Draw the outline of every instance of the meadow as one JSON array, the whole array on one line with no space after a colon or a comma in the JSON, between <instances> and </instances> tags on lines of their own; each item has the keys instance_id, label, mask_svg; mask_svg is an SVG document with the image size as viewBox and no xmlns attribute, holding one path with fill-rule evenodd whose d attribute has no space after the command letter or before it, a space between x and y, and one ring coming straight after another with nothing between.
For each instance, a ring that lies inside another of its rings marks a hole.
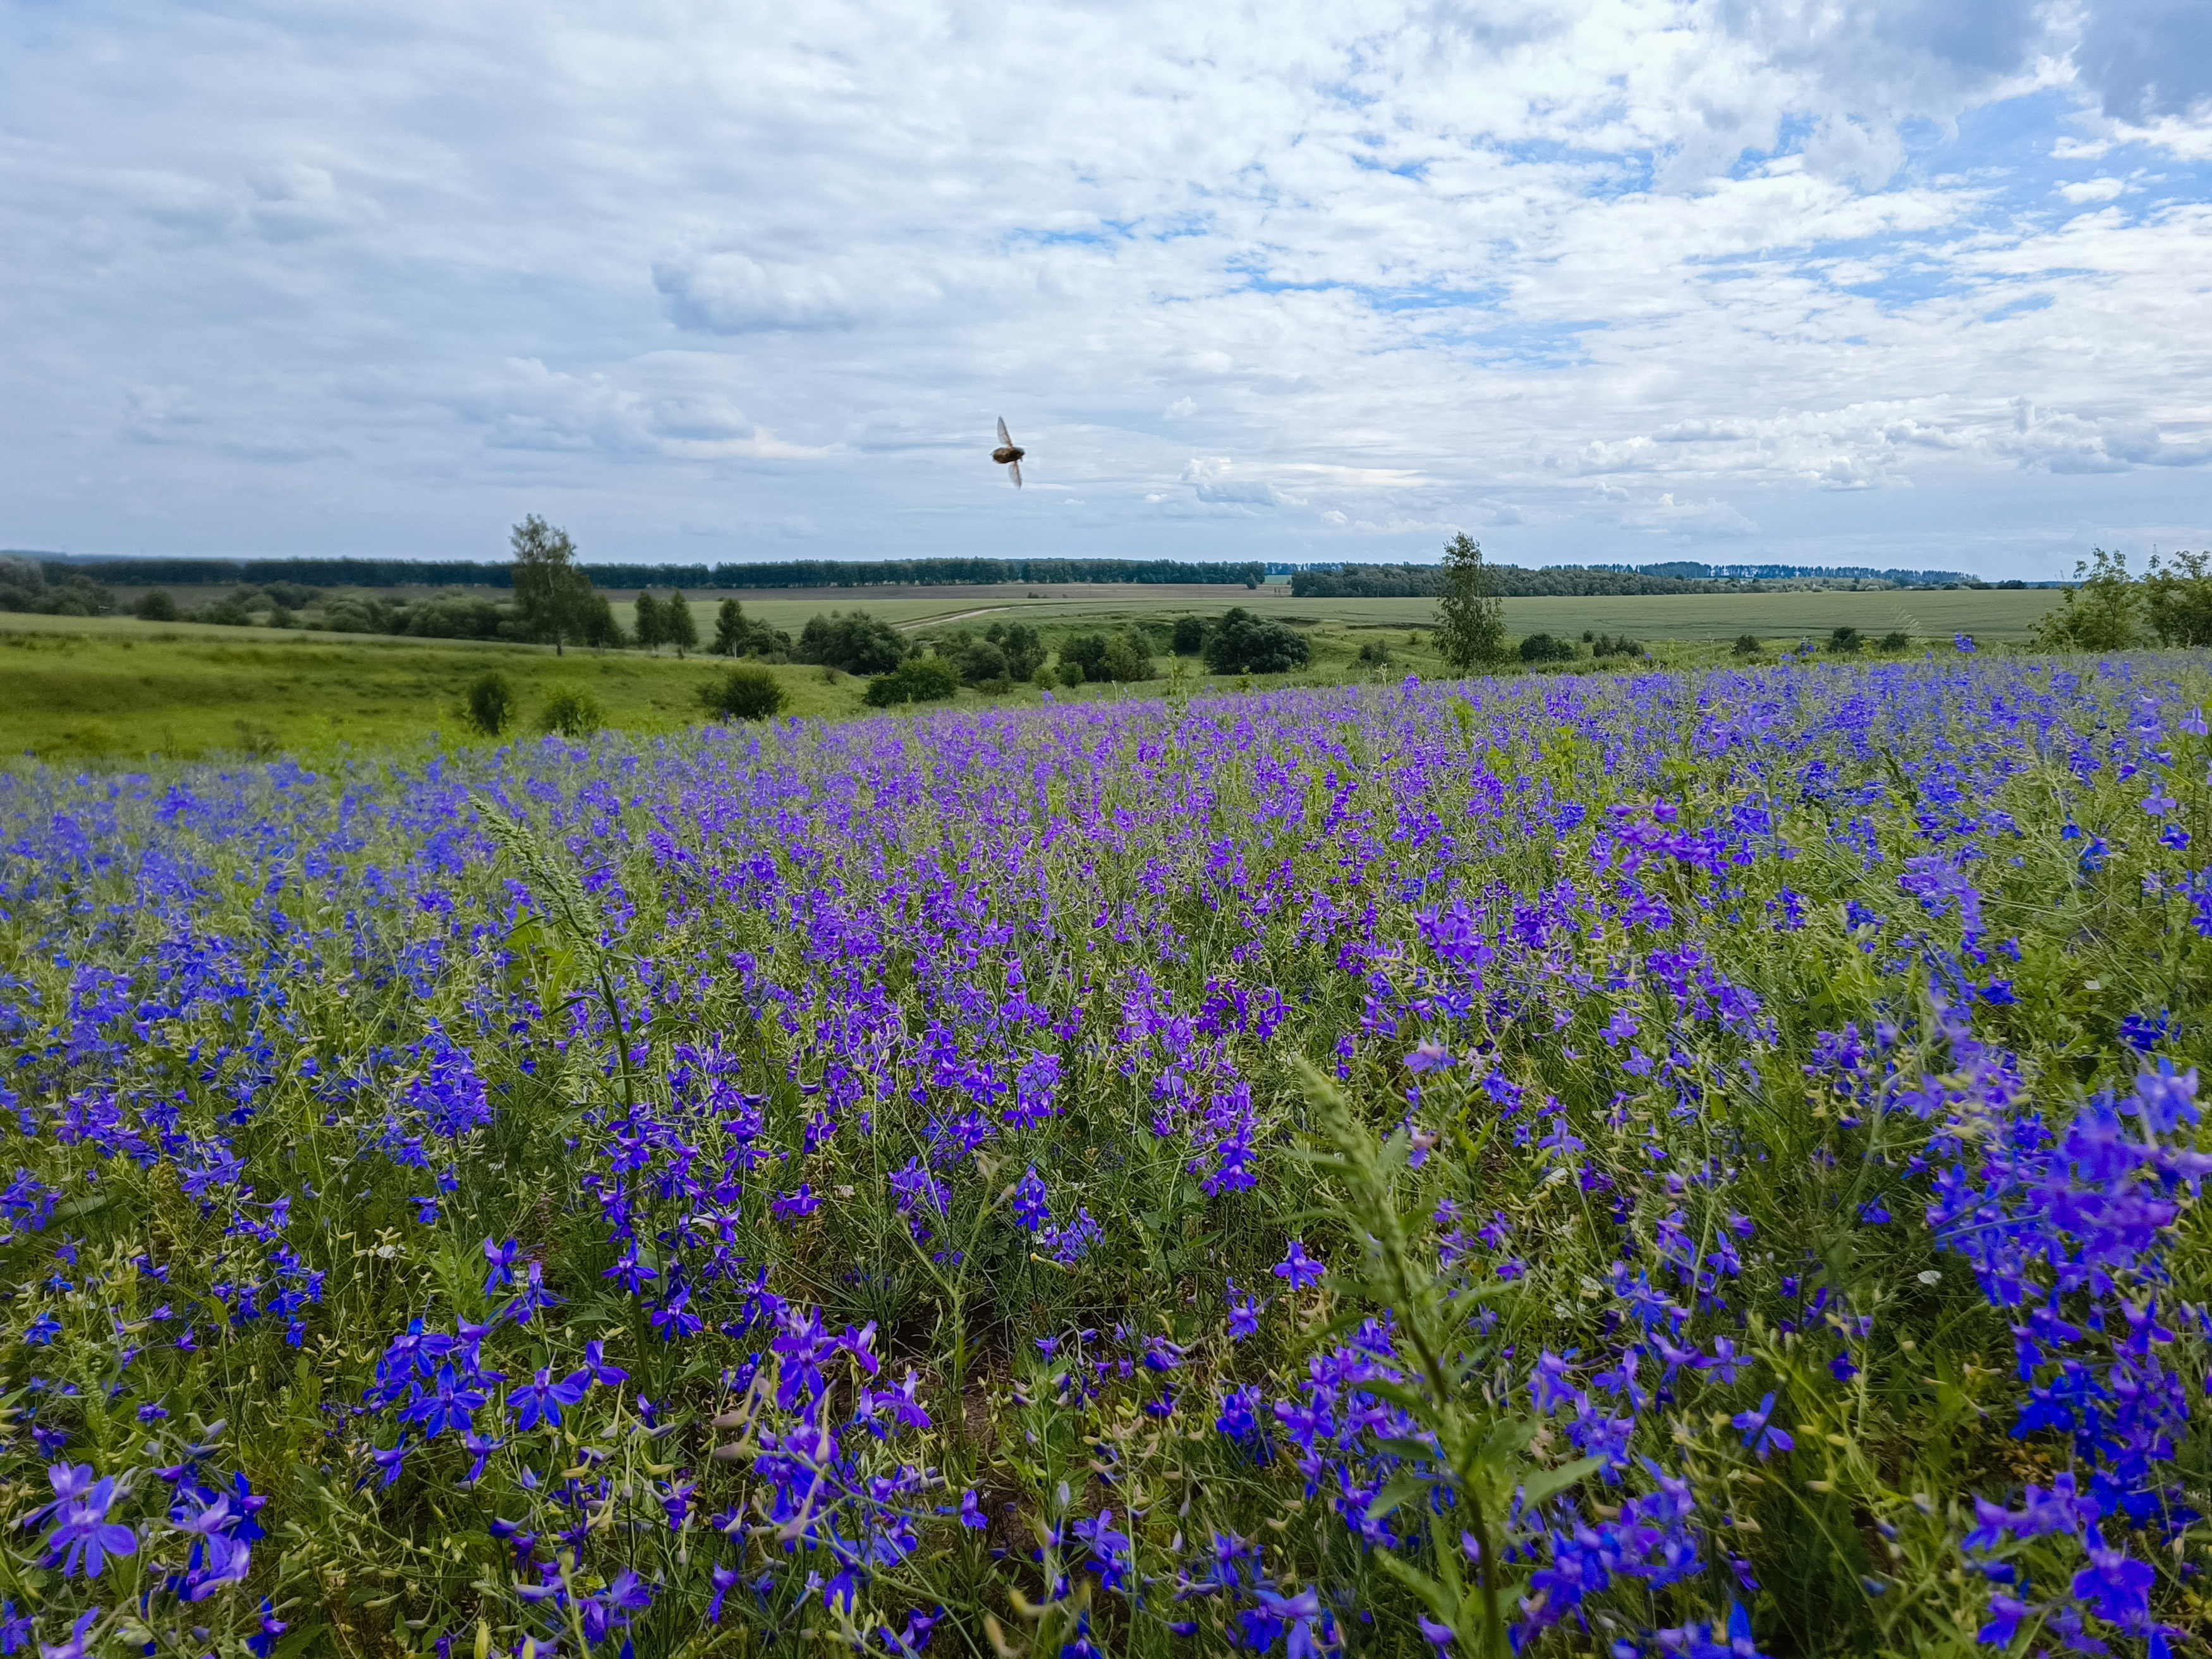
<instances>
[{"instance_id":1,"label":"meadow","mask_svg":"<svg viewBox=\"0 0 2212 1659\"><path fill-rule=\"evenodd\" d=\"M1990 588L1510 599L1504 601L1508 633L1575 635L1589 629L1657 641L1726 642L1747 631L1778 642L1824 639L1837 626L1851 626L1871 638L1895 630L1945 642L1960 631L1996 642L2025 641L2034 623L2057 601L2053 592ZM1424 628L1433 621L1435 601L1424 599L1295 599L1279 584L1258 589L1119 586L1026 587L1010 585L946 588L877 599L871 590L784 591L739 595L748 612L793 632L809 617L825 609L860 605L908 626L967 619L978 626L994 619L1051 625L1106 626L1187 614L1213 617L1234 605L1285 620L1354 629ZM693 598L700 625L711 634L711 602Z\"/></svg>"},{"instance_id":2,"label":"meadow","mask_svg":"<svg viewBox=\"0 0 2212 1659\"><path fill-rule=\"evenodd\" d=\"M494 641L430 640L106 617L0 615L0 756L102 763L284 753L319 760L377 749L480 746L459 715L464 688L491 669L514 680L526 726L562 688L595 698L611 727L640 735L674 734L699 721L698 692L724 665L698 656L569 650ZM1221 614L1234 605L1301 623L1316 656L1298 682L1316 685L1444 672L1427 633L1435 609L1428 599L1293 599L1282 589L1125 586L993 587L807 592L743 596L747 613L795 635L809 617L832 610L860 608L918 637L1005 619L1038 626L1054 643L1076 631ZM1650 643L1658 661L1680 668L1719 663L1738 635L1754 631L1780 650L1848 624L1872 639L1897 629L1943 648L1961 630L1989 643L2018 642L2054 599L2046 592L1988 590L1516 599L1504 602L1510 633L1623 633ZM861 712L861 682L789 665L775 669L789 713L832 720ZM1027 687L994 697L963 691L959 706L1037 705L1041 696ZM712 640L718 596L690 601L700 638ZM1358 660L1363 644L1388 648L1387 665ZM634 594L614 606L623 629L634 628ZM1094 700L1118 694L1101 686L1072 695Z\"/></svg>"},{"instance_id":3,"label":"meadow","mask_svg":"<svg viewBox=\"0 0 2212 1659\"><path fill-rule=\"evenodd\" d=\"M0 1109L9 1131L0 1646L62 1655L730 1654L1672 1656L2181 1652L2206 1626L2208 1258L2197 1084L2212 959L2212 750L2201 655L2045 659L1955 651L1913 661L1310 687L523 742L447 754L0 775Z\"/></svg>"}]
</instances>

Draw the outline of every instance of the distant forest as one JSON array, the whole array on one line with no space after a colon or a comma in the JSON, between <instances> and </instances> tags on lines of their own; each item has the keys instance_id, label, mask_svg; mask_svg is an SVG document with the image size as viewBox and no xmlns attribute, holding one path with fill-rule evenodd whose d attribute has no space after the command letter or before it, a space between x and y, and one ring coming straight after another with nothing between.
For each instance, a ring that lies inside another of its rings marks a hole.
<instances>
[{"instance_id":1,"label":"distant forest","mask_svg":"<svg viewBox=\"0 0 2212 1659\"><path fill-rule=\"evenodd\" d=\"M1899 586L1978 586L1981 579L1957 572L1775 565L1718 566L1680 562L1646 566L1562 566L1531 568L1504 564L1486 564L1493 592L1504 597L1598 597L1741 592L1747 583L1771 581L1879 581ZM1443 567L1418 565L1346 565L1331 569L1307 568L1291 574L1291 592L1297 597L1325 599L1433 597L1441 590Z\"/></svg>"},{"instance_id":2,"label":"distant forest","mask_svg":"<svg viewBox=\"0 0 2212 1659\"><path fill-rule=\"evenodd\" d=\"M740 564L584 564L594 586L605 588L765 589L1027 582L1161 585L1201 584L1256 587L1266 577L1261 562L1198 563L1159 560L1044 558L1004 560L975 557L841 562L811 560ZM38 556L53 582L86 574L115 585L179 586L289 582L312 587L393 587L419 586L511 586L513 568L508 562L331 558L218 559L125 557L59 561Z\"/></svg>"},{"instance_id":3,"label":"distant forest","mask_svg":"<svg viewBox=\"0 0 2212 1659\"><path fill-rule=\"evenodd\" d=\"M1189 562L1167 560L945 557L846 562L822 560L705 564L587 563L583 567L595 586L609 589L685 588L695 592L1020 583L1258 586L1270 577L1262 562ZM139 557L62 559L33 553L52 584L88 578L125 586L189 587L283 583L313 588L392 588L406 586L512 586L512 567L507 562L293 557L254 560ZM1588 597L1740 592L1748 584L1873 581L1899 586L1981 586L1981 579L1954 571L1766 564L1720 565L1675 561L1662 564L1523 567L1489 564L1495 591L1504 597ZM1349 564L1303 567L1287 572L1294 596L1316 599L1434 597L1443 572L1435 565Z\"/></svg>"}]
</instances>

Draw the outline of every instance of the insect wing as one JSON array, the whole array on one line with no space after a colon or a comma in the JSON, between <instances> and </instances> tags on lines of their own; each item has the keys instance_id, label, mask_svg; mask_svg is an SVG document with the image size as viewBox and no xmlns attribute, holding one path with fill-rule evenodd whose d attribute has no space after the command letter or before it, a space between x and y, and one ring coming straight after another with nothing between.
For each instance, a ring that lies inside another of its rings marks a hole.
<instances>
[{"instance_id":1,"label":"insect wing","mask_svg":"<svg viewBox=\"0 0 2212 1659\"><path fill-rule=\"evenodd\" d=\"M1022 478L1019 461L1008 463L1012 479L1018 489L1022 487Z\"/></svg>"},{"instance_id":2,"label":"insect wing","mask_svg":"<svg viewBox=\"0 0 2212 1659\"><path fill-rule=\"evenodd\" d=\"M1012 447L1012 441L1003 417L997 419L997 430L1001 447Z\"/></svg>"}]
</instances>

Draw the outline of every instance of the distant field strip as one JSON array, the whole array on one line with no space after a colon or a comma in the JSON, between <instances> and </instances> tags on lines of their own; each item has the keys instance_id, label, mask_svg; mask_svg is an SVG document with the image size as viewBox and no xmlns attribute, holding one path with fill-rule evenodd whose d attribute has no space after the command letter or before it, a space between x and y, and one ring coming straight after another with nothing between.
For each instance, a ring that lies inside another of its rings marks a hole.
<instances>
[{"instance_id":1,"label":"distant field strip","mask_svg":"<svg viewBox=\"0 0 2212 1659\"><path fill-rule=\"evenodd\" d=\"M2059 601L2049 591L1902 589L1880 592L1798 592L1752 594L1534 598L1504 601L1509 633L1625 633L1644 640L1723 640L1747 631L1776 640L1824 635L1841 625L1875 636L1893 631L1939 639L1961 630L1990 641L2025 641L2034 622ZM1435 603L1426 599L1297 599L1278 589L1116 587L1053 590L1036 599L1029 588L950 589L917 597L892 590L829 590L797 596L740 596L747 613L794 633L808 617L830 609L864 609L905 628L923 628L986 614L1041 624L1111 623L1165 616L1217 616L1237 605L1269 617L1358 626L1412 627L1433 620ZM699 622L708 633L717 600L693 599Z\"/></svg>"}]
</instances>

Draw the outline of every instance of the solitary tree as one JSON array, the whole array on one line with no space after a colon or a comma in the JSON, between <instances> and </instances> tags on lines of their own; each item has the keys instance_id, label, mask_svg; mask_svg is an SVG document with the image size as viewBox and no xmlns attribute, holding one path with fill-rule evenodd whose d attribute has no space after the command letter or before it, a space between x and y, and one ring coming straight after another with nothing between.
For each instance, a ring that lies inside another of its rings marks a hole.
<instances>
[{"instance_id":1,"label":"solitary tree","mask_svg":"<svg viewBox=\"0 0 2212 1659\"><path fill-rule=\"evenodd\" d=\"M567 533L532 514L512 530L513 581L519 619L529 637L552 640L559 655L567 639L587 640L593 632L595 602L589 578L575 561L575 549Z\"/></svg>"},{"instance_id":2,"label":"solitary tree","mask_svg":"<svg viewBox=\"0 0 2212 1659\"><path fill-rule=\"evenodd\" d=\"M678 589L662 606L662 631L665 641L675 647L680 659L687 650L698 648L698 635L690 604L681 591Z\"/></svg>"},{"instance_id":3,"label":"solitary tree","mask_svg":"<svg viewBox=\"0 0 2212 1659\"><path fill-rule=\"evenodd\" d=\"M717 611L715 639L711 648L716 655L732 657L744 654L750 633L740 601L729 597L722 601Z\"/></svg>"},{"instance_id":4,"label":"solitary tree","mask_svg":"<svg viewBox=\"0 0 2212 1659\"><path fill-rule=\"evenodd\" d=\"M1445 545L1443 580L1437 605L1439 648L1446 663L1454 672L1463 674L1501 659L1504 654L1504 629L1502 599L1496 595L1478 544L1462 532Z\"/></svg>"},{"instance_id":5,"label":"solitary tree","mask_svg":"<svg viewBox=\"0 0 2212 1659\"><path fill-rule=\"evenodd\" d=\"M2183 551L2173 556L2175 562L2168 567L2155 555L2142 583L2148 624L2161 645L2200 647L2212 644L2212 554Z\"/></svg>"},{"instance_id":6,"label":"solitary tree","mask_svg":"<svg viewBox=\"0 0 2212 1659\"><path fill-rule=\"evenodd\" d=\"M656 650L668 637L663 607L649 592L641 592L634 605L634 632L637 645L648 651Z\"/></svg>"},{"instance_id":7,"label":"solitary tree","mask_svg":"<svg viewBox=\"0 0 2212 1659\"><path fill-rule=\"evenodd\" d=\"M2076 562L2075 586L2063 590L2061 605L2041 618L2034 627L2036 642L2045 650L2118 651L2138 642L2142 593L2126 569L2124 555L2094 548L2090 561Z\"/></svg>"}]
</instances>

